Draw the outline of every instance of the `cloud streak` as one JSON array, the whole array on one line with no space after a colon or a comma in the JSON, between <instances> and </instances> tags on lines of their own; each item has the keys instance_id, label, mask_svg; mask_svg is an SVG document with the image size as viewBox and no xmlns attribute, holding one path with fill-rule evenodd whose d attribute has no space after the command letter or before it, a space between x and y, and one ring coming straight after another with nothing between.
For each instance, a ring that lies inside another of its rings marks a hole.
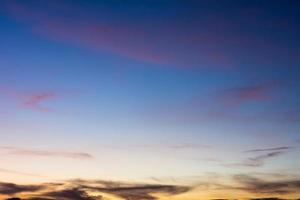
<instances>
[{"instance_id":1,"label":"cloud streak","mask_svg":"<svg viewBox=\"0 0 300 200\"><path fill-rule=\"evenodd\" d=\"M239 164L239 165L251 167L260 167L264 165L266 160L270 159L271 158L277 157L285 153L284 151L273 151L275 152L265 153L267 154L262 154L257 156L251 157L244 161L243 163Z\"/></svg>"},{"instance_id":2,"label":"cloud streak","mask_svg":"<svg viewBox=\"0 0 300 200\"><path fill-rule=\"evenodd\" d=\"M253 149L243 151L245 152L250 152L248 153L255 152L261 152L276 151L289 150L293 148L294 147L288 146L283 146L281 147L266 148L258 149Z\"/></svg>"},{"instance_id":3,"label":"cloud streak","mask_svg":"<svg viewBox=\"0 0 300 200\"><path fill-rule=\"evenodd\" d=\"M30 156L47 157L61 157L65 158L84 159L91 159L94 157L90 154L85 152L76 152L62 151L44 150L30 149L26 149L14 147L1 147L1 149L5 151L7 154L12 155Z\"/></svg>"},{"instance_id":4,"label":"cloud streak","mask_svg":"<svg viewBox=\"0 0 300 200\"><path fill-rule=\"evenodd\" d=\"M274 97L270 94L275 88L279 86L280 83L277 81L267 81L269 82L265 82L251 85L236 87L226 89L221 92L221 96L222 100L232 105L240 105L245 103L256 102L263 102L269 100L270 100Z\"/></svg>"},{"instance_id":5,"label":"cloud streak","mask_svg":"<svg viewBox=\"0 0 300 200\"><path fill-rule=\"evenodd\" d=\"M278 157L289 152L287 151L291 149L294 147L286 146L281 146L283 147L277 147L260 149L258 148L256 149L252 149L243 151L243 153L247 153L255 154L250 157L248 157L245 159L239 162L234 162L234 163L215 158L211 158L193 159L194 160L214 162L222 166L233 168L231 167L261 167L265 165L267 161L271 160L270 159Z\"/></svg>"}]
</instances>

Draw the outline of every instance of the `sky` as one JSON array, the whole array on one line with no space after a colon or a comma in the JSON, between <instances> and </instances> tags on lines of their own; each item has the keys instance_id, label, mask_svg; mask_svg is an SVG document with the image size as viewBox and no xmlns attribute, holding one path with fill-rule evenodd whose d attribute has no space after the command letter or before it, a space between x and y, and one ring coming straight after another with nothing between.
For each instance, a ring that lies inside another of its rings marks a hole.
<instances>
[{"instance_id":1,"label":"sky","mask_svg":"<svg viewBox=\"0 0 300 200\"><path fill-rule=\"evenodd\" d=\"M292 0L222 0L50 0L0 0L0 199L51 200L211 200L219 199L275 200L300 198L300 101L300 38L300 1Z\"/></svg>"}]
</instances>

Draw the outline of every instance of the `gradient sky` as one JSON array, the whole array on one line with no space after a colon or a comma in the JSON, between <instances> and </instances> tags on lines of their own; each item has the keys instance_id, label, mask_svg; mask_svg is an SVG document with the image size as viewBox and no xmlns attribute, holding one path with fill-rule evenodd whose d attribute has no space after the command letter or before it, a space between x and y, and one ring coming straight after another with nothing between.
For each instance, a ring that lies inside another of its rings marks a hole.
<instances>
[{"instance_id":1,"label":"gradient sky","mask_svg":"<svg viewBox=\"0 0 300 200\"><path fill-rule=\"evenodd\" d=\"M0 0L0 181L0 199L15 196L31 198L30 194L40 195L47 199L75 200L96 199L101 197L82 197L83 190L87 195L100 194L108 199L147 200L162 199L190 200L224 198L260 198L265 197L300 198L300 129L300 82L300 1L284 0L221 1L149 0ZM61 183L72 192L73 197L63 196L52 183ZM97 188L90 188L96 184Z\"/></svg>"}]
</instances>

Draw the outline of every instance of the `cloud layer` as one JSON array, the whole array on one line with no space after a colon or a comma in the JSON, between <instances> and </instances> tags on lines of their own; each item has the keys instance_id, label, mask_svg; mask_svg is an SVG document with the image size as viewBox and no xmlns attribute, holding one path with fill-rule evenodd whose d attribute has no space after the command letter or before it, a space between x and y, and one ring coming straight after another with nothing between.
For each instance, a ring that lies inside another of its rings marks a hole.
<instances>
[{"instance_id":1,"label":"cloud layer","mask_svg":"<svg viewBox=\"0 0 300 200\"><path fill-rule=\"evenodd\" d=\"M8 199L19 198L26 200L104 200L111 200L116 198L126 200L157 200L166 197L172 199L173 196L190 192L196 192L203 193L217 191L225 191L233 194L243 192L248 196L248 199L263 200L279 200L290 195L300 195L300 179L295 176L294 177L276 178L271 176L267 177L255 175L239 174L226 177L228 176L222 176L223 181L218 178L210 180L206 182L201 180L197 183L186 185L154 184L112 181L75 179L62 182L56 182L32 185L21 185L10 183L0 182L0 194ZM224 196L220 196L220 200L224 198Z\"/></svg>"},{"instance_id":2,"label":"cloud layer","mask_svg":"<svg viewBox=\"0 0 300 200\"><path fill-rule=\"evenodd\" d=\"M0 195L14 196L18 195L27 196L23 199L30 200L53 200L57 199L68 200L97 200L104 199L103 196L105 194L109 194L120 198L126 200L154 200L159 199L153 194L165 194L171 196L187 192L193 188L187 186L151 184L128 183L97 180L98 181L82 180L74 180L61 183L49 183L38 185L30 185L26 186L22 185L18 185L10 183L0 183ZM96 194L98 195L91 195L91 193Z\"/></svg>"}]
</instances>

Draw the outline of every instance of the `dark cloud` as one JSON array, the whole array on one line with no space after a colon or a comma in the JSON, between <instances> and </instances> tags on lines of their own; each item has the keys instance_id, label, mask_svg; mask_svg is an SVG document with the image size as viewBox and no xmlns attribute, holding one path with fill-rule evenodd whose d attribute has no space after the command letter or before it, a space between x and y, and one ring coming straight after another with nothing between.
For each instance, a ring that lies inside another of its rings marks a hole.
<instances>
[{"instance_id":1,"label":"dark cloud","mask_svg":"<svg viewBox=\"0 0 300 200\"><path fill-rule=\"evenodd\" d=\"M282 155L286 153L285 149L283 147L282 149L284 150L280 151L275 151L267 153L256 155L254 155L251 157L246 158L246 159L239 162L230 162L226 161L216 158L195 158L189 160L202 161L213 162L222 166L227 167L231 167L229 168L236 167L260 167L264 165L269 159L277 157ZM261 152L259 151L254 151L257 152Z\"/></svg>"},{"instance_id":2,"label":"dark cloud","mask_svg":"<svg viewBox=\"0 0 300 200\"><path fill-rule=\"evenodd\" d=\"M20 200L16 195L21 194L27 197L23 200L102 200L106 199L105 194L109 194L125 200L156 200L160 199L154 195L156 194L172 196L185 193L193 189L195 186L171 185L155 184L133 183L113 181L97 180L85 180L77 179L75 180L71 180L61 183L50 183L38 185L18 185L11 183L1 183L0 191L0 195L6 195L11 198L6 200ZM288 200L278 198L273 195L284 195L297 194L300 190L300 179L294 178L267 179L260 176L240 174L232 176L234 182L230 185L224 185L215 180L211 182L201 182L197 187L198 189L211 190L243 191L255 196L248 200ZM270 197L256 198L262 195L267 195ZM233 199L212 199L215 200L235 200Z\"/></svg>"},{"instance_id":3,"label":"dark cloud","mask_svg":"<svg viewBox=\"0 0 300 200\"><path fill-rule=\"evenodd\" d=\"M105 181L101 181L88 182L81 180L76 180L72 182L81 186L79 187L86 189L94 191L112 194L118 196L127 200L154 200L157 198L151 195L154 193L162 193L170 195L174 195L183 193L187 192L192 189L191 187L174 185L165 185L155 184L157 185L149 184L131 184L119 182Z\"/></svg>"},{"instance_id":4,"label":"dark cloud","mask_svg":"<svg viewBox=\"0 0 300 200\"><path fill-rule=\"evenodd\" d=\"M270 158L277 157L285 153L284 151L275 151L273 152L268 153L264 154L263 154L253 157L251 157L246 160L242 163L240 164L242 165L252 167L259 167L264 165L266 160Z\"/></svg>"},{"instance_id":5,"label":"dark cloud","mask_svg":"<svg viewBox=\"0 0 300 200\"><path fill-rule=\"evenodd\" d=\"M158 199L152 194L158 194L174 195L181 194L187 192L193 188L186 186L170 185L150 184L128 183L109 181L97 180L93 181L81 180L73 180L62 183L51 183L43 184L35 186L23 186L10 183L3 183L0 187L0 195L13 195L18 194L22 192L28 192L26 200L55 200L59 199L64 200L100 200L104 198L100 195L96 196L91 196L90 193L109 194L120 197L125 200L154 200Z\"/></svg>"},{"instance_id":6,"label":"dark cloud","mask_svg":"<svg viewBox=\"0 0 300 200\"><path fill-rule=\"evenodd\" d=\"M225 162L220 160L216 160L213 162L216 162L223 166L228 167L260 167L264 165L269 159L277 157L282 155L286 153L286 151L282 150L284 151L275 151L267 153L256 155L247 158L243 161L234 163Z\"/></svg>"},{"instance_id":7,"label":"dark cloud","mask_svg":"<svg viewBox=\"0 0 300 200\"><path fill-rule=\"evenodd\" d=\"M215 199L210 199L213 200L238 200L236 199L231 199L221 198L217 199L219 198Z\"/></svg>"},{"instance_id":8,"label":"dark cloud","mask_svg":"<svg viewBox=\"0 0 300 200\"><path fill-rule=\"evenodd\" d=\"M5 199L8 200L22 200L19 198L7 198L9 199Z\"/></svg>"},{"instance_id":9,"label":"dark cloud","mask_svg":"<svg viewBox=\"0 0 300 200\"><path fill-rule=\"evenodd\" d=\"M256 155L251 157L250 157L242 163L241 164L241 165L251 167L259 167L264 165L265 161L271 158L280 156L281 155L288 152L288 150L292 149L294 147L288 146L279 146L281 147L265 148L252 149L244 151L246 153L259 153L261 152L265 154Z\"/></svg>"},{"instance_id":10,"label":"dark cloud","mask_svg":"<svg viewBox=\"0 0 300 200\"><path fill-rule=\"evenodd\" d=\"M274 197L269 197L267 198L252 198L249 200L287 200L285 199Z\"/></svg>"},{"instance_id":11,"label":"dark cloud","mask_svg":"<svg viewBox=\"0 0 300 200\"><path fill-rule=\"evenodd\" d=\"M240 186L236 188L242 190L252 193L256 193L256 194L260 193L273 194L289 194L297 192L300 190L300 179L284 180L269 181L246 175L235 175L234 178Z\"/></svg>"},{"instance_id":12,"label":"dark cloud","mask_svg":"<svg viewBox=\"0 0 300 200\"><path fill-rule=\"evenodd\" d=\"M170 195L174 195L182 193L184 193L190 190L190 188L181 186L167 185L142 185L140 186L125 187L105 188L93 188L95 189L104 192L110 193L121 197L127 199L137 200L139 199L152 200L156 199L156 198L149 194L154 193L165 193Z\"/></svg>"},{"instance_id":13,"label":"dark cloud","mask_svg":"<svg viewBox=\"0 0 300 200\"><path fill-rule=\"evenodd\" d=\"M43 189L46 187L43 185L19 185L11 183L0 182L0 194L9 195L11 195L24 192L35 192Z\"/></svg>"},{"instance_id":14,"label":"dark cloud","mask_svg":"<svg viewBox=\"0 0 300 200\"><path fill-rule=\"evenodd\" d=\"M293 178L288 178L284 179L280 178L278 179L272 178L272 179L261 176L250 175L244 174L236 175L231 176L233 181L232 184L226 184L222 183L217 180L210 182L205 182L206 186L201 189L206 190L214 190L219 191L219 190L231 192L241 191L249 193L249 200L289 200L287 199L283 199L277 198L277 195L282 198L296 194L300 195L299 190L300 192L300 178L296 176ZM199 185L203 187L203 184ZM267 197L261 197L262 195ZM230 200L229 198L225 200Z\"/></svg>"},{"instance_id":15,"label":"dark cloud","mask_svg":"<svg viewBox=\"0 0 300 200\"><path fill-rule=\"evenodd\" d=\"M84 191L77 188L72 188L74 189L68 189L57 191L49 192L41 195L49 199L58 199L75 200L98 200L103 198L101 196L97 197L92 197L89 195Z\"/></svg>"}]
</instances>

